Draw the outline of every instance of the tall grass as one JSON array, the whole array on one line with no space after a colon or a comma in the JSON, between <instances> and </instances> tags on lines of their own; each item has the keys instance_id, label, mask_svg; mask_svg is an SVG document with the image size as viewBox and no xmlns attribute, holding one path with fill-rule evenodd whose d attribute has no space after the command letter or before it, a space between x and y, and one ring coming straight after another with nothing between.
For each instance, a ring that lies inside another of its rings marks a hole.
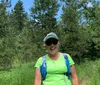
<instances>
[{"instance_id":1,"label":"tall grass","mask_svg":"<svg viewBox=\"0 0 100 85\"><path fill-rule=\"evenodd\" d=\"M93 61L86 60L85 63L79 64L81 65L76 65L76 68L79 79L80 83L80 85L100 85L100 80L99 82L100 76L100 58L99 60Z\"/></svg>"},{"instance_id":2,"label":"tall grass","mask_svg":"<svg viewBox=\"0 0 100 85\"><path fill-rule=\"evenodd\" d=\"M9 72L5 71L0 72L0 85L33 85L34 71L34 63L28 63L26 64L25 64L18 68L14 69L13 69L10 71Z\"/></svg>"},{"instance_id":3,"label":"tall grass","mask_svg":"<svg viewBox=\"0 0 100 85\"><path fill-rule=\"evenodd\" d=\"M9 71L0 71L0 85L33 85L34 75L35 72L33 71L35 71L34 66L35 62L33 63L28 63L24 64L20 67L15 68L8 72ZM81 85L100 85L99 78L100 80L100 60L92 61L90 61L86 60L85 62L80 64L81 65L76 65L76 70L79 78L80 84Z\"/></svg>"}]
</instances>

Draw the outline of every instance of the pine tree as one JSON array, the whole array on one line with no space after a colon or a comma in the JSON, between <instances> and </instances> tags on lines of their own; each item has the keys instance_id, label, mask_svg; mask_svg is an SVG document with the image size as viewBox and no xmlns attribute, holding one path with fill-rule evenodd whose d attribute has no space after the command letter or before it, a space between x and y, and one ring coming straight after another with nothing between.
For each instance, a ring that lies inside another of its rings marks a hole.
<instances>
[{"instance_id":1,"label":"pine tree","mask_svg":"<svg viewBox=\"0 0 100 85\"><path fill-rule=\"evenodd\" d=\"M42 31L43 30L47 32L54 31L57 29L57 22L55 17L58 11L59 3L58 5L58 0L48 0L50 1L46 0L34 0L34 7L31 8L31 13L32 17L36 24L40 25L41 29L40 27L39 32L41 30Z\"/></svg>"},{"instance_id":2,"label":"pine tree","mask_svg":"<svg viewBox=\"0 0 100 85\"><path fill-rule=\"evenodd\" d=\"M74 0L69 0L71 1L65 0L65 5L63 7L62 22L63 20L63 29L66 34L66 36L65 40L67 40L66 43L67 49L70 53L71 51L71 54L76 55L76 52L73 51L74 46L75 48L74 44L76 44L78 40L78 15L76 3Z\"/></svg>"},{"instance_id":3,"label":"pine tree","mask_svg":"<svg viewBox=\"0 0 100 85\"><path fill-rule=\"evenodd\" d=\"M99 34L100 26L100 17L99 19L100 15L100 1L92 0L82 0L80 6L84 9L81 10L82 16L84 20L83 26L85 27L90 34L89 38L90 38L88 50L89 50L87 55L88 55L89 58L94 60L95 59L99 57L100 55L99 54L100 50L99 52L100 48L100 43L99 45L100 41L100 32ZM88 4L91 4L89 7Z\"/></svg>"},{"instance_id":4,"label":"pine tree","mask_svg":"<svg viewBox=\"0 0 100 85\"><path fill-rule=\"evenodd\" d=\"M93 15L92 16L88 18L92 21L90 23L91 29L91 37L92 35L91 43L91 47L89 48L92 48L90 51L91 58L93 59L100 58L100 53L99 55L100 51L100 2L95 2L94 4L93 2L93 7L91 7L91 11L89 11L89 14Z\"/></svg>"},{"instance_id":5,"label":"pine tree","mask_svg":"<svg viewBox=\"0 0 100 85\"><path fill-rule=\"evenodd\" d=\"M63 26L62 25L63 33L64 35L61 36L62 38L61 37L62 41L61 39L62 43L61 42L62 47L61 45L62 50L69 53L73 56L79 57L78 59L80 60L82 56L86 54L88 52L87 47L88 49L88 42L87 44L89 34L88 33L85 29L82 28L84 27L82 27L80 22L79 22L81 18L81 9L80 11L78 6L79 6L78 0L64 0L63 12L62 16L62 20Z\"/></svg>"},{"instance_id":6,"label":"pine tree","mask_svg":"<svg viewBox=\"0 0 100 85\"><path fill-rule=\"evenodd\" d=\"M6 8L3 0L2 0L0 4L0 38L1 38L5 36L7 32L7 21Z\"/></svg>"},{"instance_id":7,"label":"pine tree","mask_svg":"<svg viewBox=\"0 0 100 85\"><path fill-rule=\"evenodd\" d=\"M13 11L12 9L12 16L11 14L12 18L11 20L14 28L15 29L17 29L14 31L18 31L21 32L25 25L25 21L27 17L27 16L24 10L23 3L21 0L18 0L18 1L15 6L14 9Z\"/></svg>"},{"instance_id":8,"label":"pine tree","mask_svg":"<svg viewBox=\"0 0 100 85\"><path fill-rule=\"evenodd\" d=\"M10 40L13 40L10 38L9 40L8 35L9 26L8 21L8 16L6 11L6 7L4 1L5 0L2 0L0 4L0 69L8 68L10 66L11 68L11 61L12 53L12 49L10 47L14 46L12 45L14 44L10 43Z\"/></svg>"}]
</instances>

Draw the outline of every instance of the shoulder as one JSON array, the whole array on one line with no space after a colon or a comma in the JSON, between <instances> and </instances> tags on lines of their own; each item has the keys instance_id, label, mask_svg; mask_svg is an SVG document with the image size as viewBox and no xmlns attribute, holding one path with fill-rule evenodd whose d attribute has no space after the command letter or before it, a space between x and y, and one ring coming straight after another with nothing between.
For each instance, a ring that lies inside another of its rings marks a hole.
<instances>
[{"instance_id":1,"label":"shoulder","mask_svg":"<svg viewBox=\"0 0 100 85\"><path fill-rule=\"evenodd\" d=\"M41 62L42 61L42 57L38 58L37 62Z\"/></svg>"},{"instance_id":2,"label":"shoulder","mask_svg":"<svg viewBox=\"0 0 100 85\"><path fill-rule=\"evenodd\" d=\"M43 56L39 58L38 57L37 63L36 61L35 67L39 67L38 68L42 65L43 61L43 57L45 57Z\"/></svg>"},{"instance_id":3,"label":"shoulder","mask_svg":"<svg viewBox=\"0 0 100 85\"><path fill-rule=\"evenodd\" d=\"M46 55L43 56L38 58L39 61L42 61L44 57L45 58L48 56Z\"/></svg>"},{"instance_id":4,"label":"shoulder","mask_svg":"<svg viewBox=\"0 0 100 85\"><path fill-rule=\"evenodd\" d=\"M61 54L66 55L66 57L70 58L71 56L67 53L63 53Z\"/></svg>"},{"instance_id":5,"label":"shoulder","mask_svg":"<svg viewBox=\"0 0 100 85\"><path fill-rule=\"evenodd\" d=\"M70 64L71 65L75 64L71 56L67 53L63 53L64 56L65 54L68 59Z\"/></svg>"}]
</instances>

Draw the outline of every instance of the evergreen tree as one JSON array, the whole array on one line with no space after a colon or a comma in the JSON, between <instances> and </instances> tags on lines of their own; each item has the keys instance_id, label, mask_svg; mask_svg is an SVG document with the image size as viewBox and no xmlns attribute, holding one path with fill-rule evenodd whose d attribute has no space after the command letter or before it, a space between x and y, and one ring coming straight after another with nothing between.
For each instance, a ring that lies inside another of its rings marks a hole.
<instances>
[{"instance_id":1,"label":"evergreen tree","mask_svg":"<svg viewBox=\"0 0 100 85\"><path fill-rule=\"evenodd\" d=\"M93 2L93 7L91 7L91 11L88 11L90 15L91 13L92 16L88 18L92 21L90 23L91 33L92 38L91 41L91 45L89 55L91 56L91 60L92 59L100 58L100 53L99 55L100 49L100 31L99 33L100 29L100 2L95 2L94 4Z\"/></svg>"},{"instance_id":2,"label":"evergreen tree","mask_svg":"<svg viewBox=\"0 0 100 85\"><path fill-rule=\"evenodd\" d=\"M9 22L9 18L8 13L6 10L6 6L5 5L4 0L2 0L2 2L0 4L0 69L12 68L10 67L12 67L11 63L12 65L12 55L13 57L15 52L14 51L14 38L13 37L9 35L11 31L9 31L10 27L9 29L10 25L8 22Z\"/></svg>"},{"instance_id":3,"label":"evergreen tree","mask_svg":"<svg viewBox=\"0 0 100 85\"><path fill-rule=\"evenodd\" d=\"M64 43L65 41L64 47L66 44L67 48L67 51L68 51L75 56L76 55L76 51L75 53L74 50L75 45L73 44L76 44L78 40L78 14L76 4L76 2L72 0L68 1L69 0L65 0L65 5L63 7L62 21L63 23L63 29L65 33L65 37L64 41L65 39ZM65 49L66 51L66 48L64 48Z\"/></svg>"},{"instance_id":4,"label":"evergreen tree","mask_svg":"<svg viewBox=\"0 0 100 85\"><path fill-rule=\"evenodd\" d=\"M100 16L100 10L99 12L100 8L100 1L92 0L82 0L80 4L80 7L82 7L81 14L82 14L82 18L84 19L83 27L84 26L90 34L89 38L90 38L88 50L89 50L88 53L88 57L93 60L99 57L100 43L99 45L100 42L100 38L99 40L100 36L100 32L99 34L100 26L100 22L99 24L100 20L99 16L100 18L99 14ZM91 5L88 5L89 4Z\"/></svg>"},{"instance_id":5,"label":"evergreen tree","mask_svg":"<svg viewBox=\"0 0 100 85\"><path fill-rule=\"evenodd\" d=\"M34 5L31 9L31 13L32 17L36 24L40 25L41 28L38 28L38 31L41 31L39 30L48 32L52 31L56 31L57 27L57 22L55 17L58 11L59 3L58 5L58 0L48 0L50 1L46 0L34 0Z\"/></svg>"},{"instance_id":6,"label":"evergreen tree","mask_svg":"<svg viewBox=\"0 0 100 85\"><path fill-rule=\"evenodd\" d=\"M73 56L80 57L77 59L81 60L81 57L87 53L88 51L88 43L87 43L89 39L88 40L89 36L88 38L89 35L87 31L82 27L80 22L79 22L81 18L81 10L79 10L79 7L78 0L64 0L63 12L62 17L62 22L63 26L62 24L63 34L65 35L61 35L61 40L62 38L61 42L62 40L61 46L62 44L61 49L62 47L61 51L62 50L69 53Z\"/></svg>"},{"instance_id":7,"label":"evergreen tree","mask_svg":"<svg viewBox=\"0 0 100 85\"><path fill-rule=\"evenodd\" d=\"M6 8L3 0L2 0L0 4L0 38L1 38L5 36L7 32L7 21Z\"/></svg>"},{"instance_id":8,"label":"evergreen tree","mask_svg":"<svg viewBox=\"0 0 100 85\"><path fill-rule=\"evenodd\" d=\"M14 9L13 11L12 9L12 16L11 14L12 18L11 20L14 28L15 29L17 29L14 31L18 31L21 32L25 25L25 21L27 17L25 11L24 12L23 2L20 0L18 0L18 1L15 6Z\"/></svg>"}]
</instances>

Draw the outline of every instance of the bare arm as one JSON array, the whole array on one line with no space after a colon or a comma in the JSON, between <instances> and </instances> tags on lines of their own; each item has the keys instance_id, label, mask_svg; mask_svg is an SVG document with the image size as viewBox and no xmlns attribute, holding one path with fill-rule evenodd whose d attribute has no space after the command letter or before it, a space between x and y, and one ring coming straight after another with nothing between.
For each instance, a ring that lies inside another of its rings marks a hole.
<instances>
[{"instance_id":1,"label":"bare arm","mask_svg":"<svg viewBox=\"0 0 100 85\"><path fill-rule=\"evenodd\" d=\"M76 71L74 65L71 66L71 71L72 81L73 85L79 85L78 76L77 77Z\"/></svg>"},{"instance_id":2,"label":"bare arm","mask_svg":"<svg viewBox=\"0 0 100 85\"><path fill-rule=\"evenodd\" d=\"M35 76L34 85L41 85L41 79L40 68L36 68Z\"/></svg>"}]
</instances>

